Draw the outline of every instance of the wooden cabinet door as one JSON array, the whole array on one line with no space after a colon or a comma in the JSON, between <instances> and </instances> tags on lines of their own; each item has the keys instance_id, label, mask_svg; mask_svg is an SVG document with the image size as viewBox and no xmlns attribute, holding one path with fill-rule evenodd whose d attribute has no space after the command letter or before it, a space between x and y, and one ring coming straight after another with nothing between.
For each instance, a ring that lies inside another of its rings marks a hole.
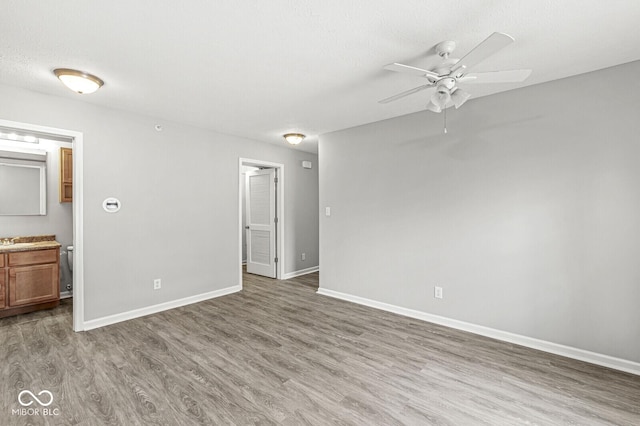
<instances>
[{"instance_id":1,"label":"wooden cabinet door","mask_svg":"<svg viewBox=\"0 0 640 426\"><path fill-rule=\"evenodd\" d=\"M72 149L68 148L60 148L60 162L59 169L60 167L59 186L59 202L72 202L73 174Z\"/></svg>"},{"instance_id":2,"label":"wooden cabinet door","mask_svg":"<svg viewBox=\"0 0 640 426\"><path fill-rule=\"evenodd\" d=\"M50 300L55 300L59 298L59 272L58 263L48 264L9 268L9 306L11 307L43 302Z\"/></svg>"},{"instance_id":3,"label":"wooden cabinet door","mask_svg":"<svg viewBox=\"0 0 640 426\"><path fill-rule=\"evenodd\" d=\"M4 309L6 305L6 300L5 302L6 294L6 280L7 270L5 269L0 269L0 309ZM0 255L0 257L2 256L4 255Z\"/></svg>"},{"instance_id":4,"label":"wooden cabinet door","mask_svg":"<svg viewBox=\"0 0 640 426\"><path fill-rule=\"evenodd\" d=\"M61 179L63 183L72 183L72 148L60 148L60 157L61 175Z\"/></svg>"}]
</instances>

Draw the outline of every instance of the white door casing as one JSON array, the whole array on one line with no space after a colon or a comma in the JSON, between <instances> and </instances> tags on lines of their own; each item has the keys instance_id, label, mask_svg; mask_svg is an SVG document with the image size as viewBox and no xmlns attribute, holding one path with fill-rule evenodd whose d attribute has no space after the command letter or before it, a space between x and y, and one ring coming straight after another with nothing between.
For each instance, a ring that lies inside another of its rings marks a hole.
<instances>
[{"instance_id":1,"label":"white door casing","mask_svg":"<svg viewBox=\"0 0 640 426\"><path fill-rule=\"evenodd\" d=\"M63 136L72 140L73 158L73 215L73 232L74 260L73 283L73 330L77 332L85 330L84 293L84 264L83 260L84 246L84 233L83 208L84 204L83 175L84 152L83 133L81 132L37 125L0 119L0 126L49 135Z\"/></svg>"},{"instance_id":2,"label":"white door casing","mask_svg":"<svg viewBox=\"0 0 640 426\"><path fill-rule=\"evenodd\" d=\"M247 173L246 182L246 212L247 272L272 278L276 278L276 169L266 169Z\"/></svg>"}]
</instances>

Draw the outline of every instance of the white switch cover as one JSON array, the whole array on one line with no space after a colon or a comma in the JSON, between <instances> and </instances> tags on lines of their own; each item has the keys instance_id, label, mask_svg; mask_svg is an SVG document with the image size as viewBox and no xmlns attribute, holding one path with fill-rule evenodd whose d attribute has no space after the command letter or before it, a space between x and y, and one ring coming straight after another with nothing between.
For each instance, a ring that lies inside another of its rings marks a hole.
<instances>
[{"instance_id":1,"label":"white switch cover","mask_svg":"<svg viewBox=\"0 0 640 426\"><path fill-rule=\"evenodd\" d=\"M436 286L434 288L434 297L440 299L444 298L443 297L443 291L442 287Z\"/></svg>"},{"instance_id":2,"label":"white switch cover","mask_svg":"<svg viewBox=\"0 0 640 426\"><path fill-rule=\"evenodd\" d=\"M329 217L330 215L331 217L331 208L329 207L325 207L325 216Z\"/></svg>"}]
</instances>

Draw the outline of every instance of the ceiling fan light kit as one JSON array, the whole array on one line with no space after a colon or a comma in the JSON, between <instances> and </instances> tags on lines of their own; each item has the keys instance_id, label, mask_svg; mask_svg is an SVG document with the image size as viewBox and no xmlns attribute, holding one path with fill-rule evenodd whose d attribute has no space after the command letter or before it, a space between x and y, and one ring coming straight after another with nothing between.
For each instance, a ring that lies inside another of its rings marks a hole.
<instances>
[{"instance_id":1,"label":"ceiling fan light kit","mask_svg":"<svg viewBox=\"0 0 640 426\"><path fill-rule=\"evenodd\" d=\"M508 45L514 42L514 38L504 33L495 32L459 60L450 58L451 53L455 50L456 45L455 41L444 41L436 45L436 53L444 60L432 71L398 63L389 64L383 68L387 70L414 75L426 79L428 83L379 101L381 103L389 103L418 92L429 89L435 89L426 108L427 110L437 113L442 112L452 102L456 109L460 107L471 97L470 93L460 89L459 84L493 83L522 82L532 73L529 69L474 73L469 72L472 68Z\"/></svg>"},{"instance_id":2,"label":"ceiling fan light kit","mask_svg":"<svg viewBox=\"0 0 640 426\"><path fill-rule=\"evenodd\" d=\"M438 86L436 91L431 97L431 103L432 103L441 109L445 108L448 103L450 102L451 98L451 94L449 89L446 86L442 85Z\"/></svg>"},{"instance_id":3,"label":"ceiling fan light kit","mask_svg":"<svg viewBox=\"0 0 640 426\"><path fill-rule=\"evenodd\" d=\"M427 105L426 108L428 110L437 113L439 113L443 110L439 106L430 101Z\"/></svg>"},{"instance_id":4,"label":"ceiling fan light kit","mask_svg":"<svg viewBox=\"0 0 640 426\"><path fill-rule=\"evenodd\" d=\"M457 109L461 106L469 99L471 95L468 93L458 88L454 91L451 96L451 100L452 100L456 109Z\"/></svg>"}]
</instances>

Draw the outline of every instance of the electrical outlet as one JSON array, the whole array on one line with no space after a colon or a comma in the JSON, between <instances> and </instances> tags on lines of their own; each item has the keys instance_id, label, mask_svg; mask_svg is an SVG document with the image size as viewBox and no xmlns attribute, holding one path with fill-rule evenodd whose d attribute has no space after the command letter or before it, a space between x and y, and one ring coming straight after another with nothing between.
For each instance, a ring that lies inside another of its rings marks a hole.
<instances>
[{"instance_id":1,"label":"electrical outlet","mask_svg":"<svg viewBox=\"0 0 640 426\"><path fill-rule=\"evenodd\" d=\"M435 286L434 289L434 297L438 299L442 299L443 297L443 288L441 287Z\"/></svg>"},{"instance_id":2,"label":"electrical outlet","mask_svg":"<svg viewBox=\"0 0 640 426\"><path fill-rule=\"evenodd\" d=\"M154 290L162 289L161 288L161 279L154 279L153 283L154 287L153 286Z\"/></svg>"},{"instance_id":3,"label":"electrical outlet","mask_svg":"<svg viewBox=\"0 0 640 426\"><path fill-rule=\"evenodd\" d=\"M302 261L306 260L306 253L302 253L301 255L301 259Z\"/></svg>"}]
</instances>

